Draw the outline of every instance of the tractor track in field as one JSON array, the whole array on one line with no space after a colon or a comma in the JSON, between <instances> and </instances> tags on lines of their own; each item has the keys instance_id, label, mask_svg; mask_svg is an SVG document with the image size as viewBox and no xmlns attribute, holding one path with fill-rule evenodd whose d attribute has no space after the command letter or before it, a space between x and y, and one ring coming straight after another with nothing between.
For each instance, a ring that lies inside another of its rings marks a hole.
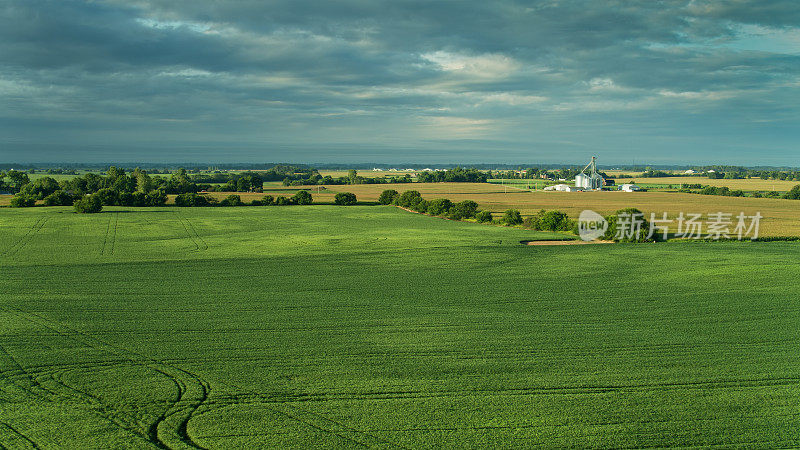
<instances>
[{"instance_id":1,"label":"tractor track in field","mask_svg":"<svg viewBox=\"0 0 800 450\"><path fill-rule=\"evenodd\" d=\"M18 361L6 350L4 346L0 345L0 378L6 380L15 387L21 390L27 394L37 398L46 397L55 393L41 386L35 377L20 365ZM22 378L28 382L17 381L13 378Z\"/></svg>"},{"instance_id":2,"label":"tractor track in field","mask_svg":"<svg viewBox=\"0 0 800 450\"><path fill-rule=\"evenodd\" d=\"M365 392L332 392L309 394L258 393L229 395L216 397L210 404L262 403L277 404L288 402L321 402L351 400L386 400L409 399L450 398L485 396L522 396L545 395L594 395L612 393L650 392L680 389L751 388L782 386L796 386L800 381L800 377L782 377L784 378L740 380L722 380L715 382L647 383L613 386L615 385L579 386L573 387L569 386L483 389L426 391L408 390Z\"/></svg>"},{"instance_id":3,"label":"tractor track in field","mask_svg":"<svg viewBox=\"0 0 800 450\"><path fill-rule=\"evenodd\" d=\"M399 448L408 448L402 446L370 434L364 431L353 428L331 419L323 415L306 410L301 410L295 406L289 405L282 401L277 402L250 402L250 404L255 404L274 413L288 418L303 424L318 431L338 437L354 445L361 447L372 447L371 444L346 435L347 434L355 434L367 438L366 440L380 443ZM239 406L243 404L235 401L233 402L216 402L205 405L206 410L198 414L199 416L233 406ZM295 409L294 413L281 410L277 406L280 405L287 409ZM302 418L303 413L313 416L313 418ZM327 426L317 422L326 422L335 426ZM229 385L238 389L240 388L233 385Z\"/></svg>"},{"instance_id":4,"label":"tractor track in field","mask_svg":"<svg viewBox=\"0 0 800 450\"><path fill-rule=\"evenodd\" d=\"M112 255L114 252L117 232L119 213L117 212L113 212L109 214L106 231L100 253L103 255Z\"/></svg>"},{"instance_id":5,"label":"tractor track in field","mask_svg":"<svg viewBox=\"0 0 800 450\"><path fill-rule=\"evenodd\" d=\"M138 424L138 418L125 412L105 403L98 397L64 383L60 375L51 375L50 379L68 389L91 405L97 414L122 428L133 432L159 448L174 448L178 446L186 446L194 448L203 448L189 436L187 428L190 421L199 407L205 403L211 390L211 385L192 372L159 361L130 350L119 347L58 322L46 318L36 313L8 306L13 310L26 319L59 335L105 353L116 355L122 360L107 363L108 366L123 364L145 367L162 375L173 382L177 391L175 398L166 402L156 402L167 406L162 413L143 430L134 424ZM53 372L63 372L63 368L52 368ZM81 368L79 363L74 370ZM172 424L172 429L167 429Z\"/></svg>"},{"instance_id":6,"label":"tractor track in field","mask_svg":"<svg viewBox=\"0 0 800 450\"><path fill-rule=\"evenodd\" d=\"M208 250L209 247L207 243L201 236L197 231L193 223L187 217L183 217L184 220L197 239L200 243L200 249L203 250Z\"/></svg>"},{"instance_id":7,"label":"tractor track in field","mask_svg":"<svg viewBox=\"0 0 800 450\"><path fill-rule=\"evenodd\" d=\"M175 214L177 215L179 223L181 224L188 238L191 240L195 247L195 251L201 251L208 250L208 246L206 242L199 234L194 226L189 219L184 216L180 213L176 211Z\"/></svg>"},{"instance_id":8,"label":"tractor track in field","mask_svg":"<svg viewBox=\"0 0 800 450\"><path fill-rule=\"evenodd\" d=\"M250 405L254 405L291 418L318 430L330 433L357 443L363 446L371 445L343 436L339 433L353 433L372 438L378 443L403 448L408 448L387 440L379 438L371 433L390 432L415 432L481 430L518 430L536 428L560 428L573 426L573 423L494 425L480 425L456 427L421 427L356 429L345 425L319 414L303 409L303 413L315 416L344 428L338 432L325 429L308 421L296 416L267 405L275 404L287 407L286 403L293 400L279 399L246 399L235 396L228 401L218 399L205 405L207 409L198 415L219 411L223 408ZM745 417L737 415L723 417L719 416L698 418L680 419L652 419L605 421L591 421L586 425L597 426L608 426L637 424L642 425L672 423L686 423L688 427L697 422L736 421L743 419L759 419L760 415L753 415ZM247 437L261 435L260 432L255 431L251 433L204 435L199 436L203 438ZM791 418L800 417L800 413L779 414L778 417ZM719 445L735 445L752 443L728 443ZM469 392L461 392L466 396L474 396ZM449 398L458 396L445 396ZM755 442L763 444L766 442Z\"/></svg>"},{"instance_id":9,"label":"tractor track in field","mask_svg":"<svg viewBox=\"0 0 800 450\"><path fill-rule=\"evenodd\" d=\"M49 219L49 216L40 217L16 242L0 254L0 256L12 256L16 254L27 245L42 228Z\"/></svg>"},{"instance_id":10,"label":"tractor track in field","mask_svg":"<svg viewBox=\"0 0 800 450\"><path fill-rule=\"evenodd\" d=\"M53 370L37 371L22 368L16 360L3 348L3 352L17 368L10 371L4 371L3 376L17 387L22 389L29 395L38 400L52 402L67 398L78 401L90 407L97 415L114 425L136 435L140 435L137 430L135 417L126 417L112 406L103 403L101 399L89 393L76 388L63 382L58 374L64 369L57 369L58 366L48 366ZM15 381L14 378L22 378L28 380L28 384L38 389L35 390L30 386L21 385L19 381ZM59 389L54 390L51 384L55 384Z\"/></svg>"},{"instance_id":11,"label":"tractor track in field","mask_svg":"<svg viewBox=\"0 0 800 450\"><path fill-rule=\"evenodd\" d=\"M114 213L114 217L113 232L111 238L110 250L110 254L114 254L115 247L117 236L118 222L119 216L119 212L115 212L117 213Z\"/></svg>"},{"instance_id":12,"label":"tractor track in field","mask_svg":"<svg viewBox=\"0 0 800 450\"><path fill-rule=\"evenodd\" d=\"M371 442L398 448L406 449L408 448L398 444L375 436L365 431L354 428L332 419L324 415L310 411L288 404L293 399L282 396L279 400L272 402L253 402L277 414L282 415L319 431L336 436L353 444L362 447L372 447L373 445L346 435L347 434L355 434ZM243 396L239 395L221 396L212 401L207 402L204 406L206 410L196 415L199 416L224 408L241 404L240 399L248 396L261 399L267 398L274 399L276 395L259 393L228 382L222 383L230 387L235 392L250 392ZM291 412L284 411L274 406L267 406L271 403L295 410ZM313 418L302 418L301 415L309 415ZM226 398L233 401L225 401Z\"/></svg>"},{"instance_id":13,"label":"tractor track in field","mask_svg":"<svg viewBox=\"0 0 800 450\"><path fill-rule=\"evenodd\" d=\"M100 255L104 255L110 231L112 217L109 214L106 226L106 230L103 238L103 242L100 251Z\"/></svg>"},{"instance_id":14,"label":"tractor track in field","mask_svg":"<svg viewBox=\"0 0 800 450\"><path fill-rule=\"evenodd\" d=\"M9 424L5 422L0 422L0 431L4 428L10 431L12 435L17 437L24 442L26 447L30 447L34 449L38 449L40 448L38 444L27 436ZM0 442L0 448L8 448L1 444ZM19 448L15 446L14 448Z\"/></svg>"}]
</instances>

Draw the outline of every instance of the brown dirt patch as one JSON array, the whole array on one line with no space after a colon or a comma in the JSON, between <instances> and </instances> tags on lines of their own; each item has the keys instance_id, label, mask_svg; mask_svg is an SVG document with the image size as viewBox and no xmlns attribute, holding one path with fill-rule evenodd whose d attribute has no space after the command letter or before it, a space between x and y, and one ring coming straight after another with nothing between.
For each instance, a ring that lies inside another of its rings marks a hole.
<instances>
[{"instance_id":1,"label":"brown dirt patch","mask_svg":"<svg viewBox=\"0 0 800 450\"><path fill-rule=\"evenodd\" d=\"M572 240L540 240L538 241L521 241L522 245L543 246L572 245L595 244L613 244L613 241L594 241Z\"/></svg>"}]
</instances>

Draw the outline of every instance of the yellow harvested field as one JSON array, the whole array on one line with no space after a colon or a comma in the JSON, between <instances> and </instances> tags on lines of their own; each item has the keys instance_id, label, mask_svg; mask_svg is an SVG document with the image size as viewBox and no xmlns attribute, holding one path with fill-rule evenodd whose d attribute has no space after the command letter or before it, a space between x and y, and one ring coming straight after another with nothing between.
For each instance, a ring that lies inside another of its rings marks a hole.
<instances>
[{"instance_id":1,"label":"yellow harvested field","mask_svg":"<svg viewBox=\"0 0 800 450\"><path fill-rule=\"evenodd\" d=\"M710 179L706 177L666 177L662 178L616 178L615 181L617 185L624 183L659 184L678 186L681 184L698 184L721 187L727 187L734 190L739 189L747 191L788 191L796 185L800 184L800 181L770 180L763 180L759 178L743 179Z\"/></svg>"},{"instance_id":2,"label":"yellow harvested field","mask_svg":"<svg viewBox=\"0 0 800 450\"><path fill-rule=\"evenodd\" d=\"M625 175L638 176L642 174L644 172L639 172L620 170L603 170L602 172L606 174L606 175L610 177L614 177L614 178L620 175Z\"/></svg>"}]
</instances>

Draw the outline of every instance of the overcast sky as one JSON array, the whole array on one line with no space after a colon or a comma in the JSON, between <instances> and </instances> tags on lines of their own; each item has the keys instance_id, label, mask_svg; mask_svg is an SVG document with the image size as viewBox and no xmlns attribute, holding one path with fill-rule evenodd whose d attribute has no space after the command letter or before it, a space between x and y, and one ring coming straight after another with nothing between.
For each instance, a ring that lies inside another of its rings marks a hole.
<instances>
[{"instance_id":1,"label":"overcast sky","mask_svg":"<svg viewBox=\"0 0 800 450\"><path fill-rule=\"evenodd\" d=\"M260 0L0 0L0 162L164 162L449 162L580 163L597 154L600 163L723 163L800 166L800 9L796 0L656 1L548 1Z\"/></svg>"}]
</instances>

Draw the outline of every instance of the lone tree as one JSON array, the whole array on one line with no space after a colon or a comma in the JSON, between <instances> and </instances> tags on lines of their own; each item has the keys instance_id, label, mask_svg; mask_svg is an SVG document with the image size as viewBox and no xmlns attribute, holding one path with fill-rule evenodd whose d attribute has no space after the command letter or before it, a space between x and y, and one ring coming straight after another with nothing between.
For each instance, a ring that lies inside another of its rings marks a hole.
<instances>
[{"instance_id":1,"label":"lone tree","mask_svg":"<svg viewBox=\"0 0 800 450\"><path fill-rule=\"evenodd\" d=\"M354 205L358 202L355 194L347 192L343 193L338 193L335 195L334 202L337 205L341 205L345 206Z\"/></svg>"},{"instance_id":2,"label":"lone tree","mask_svg":"<svg viewBox=\"0 0 800 450\"><path fill-rule=\"evenodd\" d=\"M404 192L395 199L394 203L399 206L406 208L412 208L418 203L422 200L421 194L417 191L413 190L409 190Z\"/></svg>"},{"instance_id":3,"label":"lone tree","mask_svg":"<svg viewBox=\"0 0 800 450\"><path fill-rule=\"evenodd\" d=\"M509 209L504 212L503 219L504 223L511 226L516 225L522 224L523 220L519 211L514 209Z\"/></svg>"},{"instance_id":4,"label":"lone tree","mask_svg":"<svg viewBox=\"0 0 800 450\"><path fill-rule=\"evenodd\" d=\"M433 215L444 215L448 213L450 209L453 205L449 199L443 198L438 198L430 201L427 208L427 213Z\"/></svg>"},{"instance_id":5,"label":"lone tree","mask_svg":"<svg viewBox=\"0 0 800 450\"><path fill-rule=\"evenodd\" d=\"M22 187L30 182L29 176L24 172L10 170L6 174L10 180L10 183L15 190L13 192L19 192L22 188Z\"/></svg>"},{"instance_id":6,"label":"lone tree","mask_svg":"<svg viewBox=\"0 0 800 450\"><path fill-rule=\"evenodd\" d=\"M787 199L800 200L800 185L795 185L790 191L785 194L784 194L783 198Z\"/></svg>"},{"instance_id":7,"label":"lone tree","mask_svg":"<svg viewBox=\"0 0 800 450\"><path fill-rule=\"evenodd\" d=\"M477 222L483 223L492 222L493 218L492 214L488 211L483 210L485 211L481 211L476 214L476 218Z\"/></svg>"},{"instance_id":8,"label":"lone tree","mask_svg":"<svg viewBox=\"0 0 800 450\"><path fill-rule=\"evenodd\" d=\"M274 205L281 206L285 206L293 204L293 203L291 199L284 196L279 196L274 200Z\"/></svg>"},{"instance_id":9,"label":"lone tree","mask_svg":"<svg viewBox=\"0 0 800 450\"><path fill-rule=\"evenodd\" d=\"M664 235L656 232L653 236L649 236L650 226L650 222L644 218L644 214L639 210L635 208L626 208L617 211L615 214L610 215L605 218L608 223L608 227L603 237L604 240L613 240L619 242L653 242Z\"/></svg>"},{"instance_id":10,"label":"lone tree","mask_svg":"<svg viewBox=\"0 0 800 450\"><path fill-rule=\"evenodd\" d=\"M464 200L451 206L448 212L448 218L455 220L461 220L467 218L474 218L477 212L478 205L475 201L469 200Z\"/></svg>"},{"instance_id":11,"label":"lone tree","mask_svg":"<svg viewBox=\"0 0 800 450\"><path fill-rule=\"evenodd\" d=\"M53 193L49 195L44 198L44 204L47 206L68 206L73 205L74 201L73 197L67 193L62 190L58 190Z\"/></svg>"},{"instance_id":12,"label":"lone tree","mask_svg":"<svg viewBox=\"0 0 800 450\"><path fill-rule=\"evenodd\" d=\"M98 213L102 211L102 202L99 196L93 194L91 195L82 197L74 202L74 208L77 213Z\"/></svg>"},{"instance_id":13,"label":"lone tree","mask_svg":"<svg viewBox=\"0 0 800 450\"><path fill-rule=\"evenodd\" d=\"M391 189L387 190L384 190L381 194L378 199L378 203L382 205L387 205L392 204L399 195L398 191Z\"/></svg>"},{"instance_id":14,"label":"lone tree","mask_svg":"<svg viewBox=\"0 0 800 450\"><path fill-rule=\"evenodd\" d=\"M220 206L242 206L243 204L239 195L231 194L220 202Z\"/></svg>"},{"instance_id":15,"label":"lone tree","mask_svg":"<svg viewBox=\"0 0 800 450\"><path fill-rule=\"evenodd\" d=\"M36 199L22 194L19 194L12 197L10 205L12 207L31 207L35 205Z\"/></svg>"},{"instance_id":16,"label":"lone tree","mask_svg":"<svg viewBox=\"0 0 800 450\"><path fill-rule=\"evenodd\" d=\"M308 191L302 190L293 195L292 199L296 204L301 205L307 205L312 203L313 201L312 195Z\"/></svg>"}]
</instances>

